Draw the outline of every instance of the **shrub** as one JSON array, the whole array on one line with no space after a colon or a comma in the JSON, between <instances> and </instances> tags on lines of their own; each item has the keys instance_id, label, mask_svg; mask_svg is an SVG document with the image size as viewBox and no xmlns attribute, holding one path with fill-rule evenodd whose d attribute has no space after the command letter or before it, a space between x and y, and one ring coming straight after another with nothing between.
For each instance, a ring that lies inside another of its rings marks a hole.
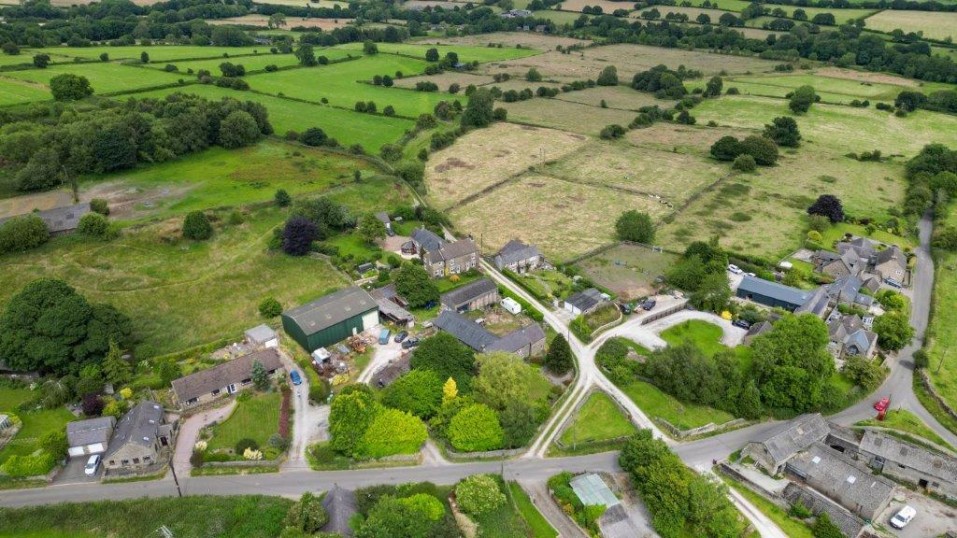
<instances>
[{"instance_id":1,"label":"shrub","mask_svg":"<svg viewBox=\"0 0 957 538\"><path fill-rule=\"evenodd\" d=\"M213 234L213 228L208 218L204 212L200 211L194 211L187 214L184 220L182 231L185 238L199 241L209 239Z\"/></svg>"},{"instance_id":2,"label":"shrub","mask_svg":"<svg viewBox=\"0 0 957 538\"><path fill-rule=\"evenodd\" d=\"M473 475L466 478L455 487L456 500L465 512L475 515L479 515L493 510L505 503L506 499L497 482L492 476L485 474L481 475Z\"/></svg>"},{"instance_id":3,"label":"shrub","mask_svg":"<svg viewBox=\"0 0 957 538\"><path fill-rule=\"evenodd\" d=\"M247 449L258 450L259 446L255 440L248 438L243 438L236 442L234 449L236 454L244 454Z\"/></svg>"},{"instance_id":4,"label":"shrub","mask_svg":"<svg viewBox=\"0 0 957 538\"><path fill-rule=\"evenodd\" d=\"M453 417L449 424L448 431L448 437L453 447L457 450L466 452L494 450L502 447L504 440L504 433L499 423L497 413L484 404L474 404L463 409Z\"/></svg>"},{"instance_id":5,"label":"shrub","mask_svg":"<svg viewBox=\"0 0 957 538\"><path fill-rule=\"evenodd\" d=\"M90 210L94 212L107 217L110 213L109 205L107 200L99 198L95 198L90 201Z\"/></svg>"},{"instance_id":6,"label":"shrub","mask_svg":"<svg viewBox=\"0 0 957 538\"><path fill-rule=\"evenodd\" d=\"M607 140L611 140L618 139L624 136L627 132L625 128L620 125L614 124L607 126L600 131L600 138Z\"/></svg>"},{"instance_id":7,"label":"shrub","mask_svg":"<svg viewBox=\"0 0 957 538\"><path fill-rule=\"evenodd\" d=\"M328 382L320 378L319 382L315 382L310 385L309 396L310 401L318 405L326 404L330 391L330 386Z\"/></svg>"},{"instance_id":8,"label":"shrub","mask_svg":"<svg viewBox=\"0 0 957 538\"><path fill-rule=\"evenodd\" d=\"M386 409L375 417L362 437L357 451L366 457L379 458L399 454L411 454L417 452L429 436L425 424L412 414L395 409Z\"/></svg>"},{"instance_id":9,"label":"shrub","mask_svg":"<svg viewBox=\"0 0 957 538\"><path fill-rule=\"evenodd\" d=\"M99 213L92 212L84 215L78 223L77 232L83 235L90 237L100 238L104 237L108 234L110 226L108 219Z\"/></svg>"},{"instance_id":10,"label":"shrub","mask_svg":"<svg viewBox=\"0 0 957 538\"><path fill-rule=\"evenodd\" d=\"M0 467L0 471L14 478L23 478L44 475L50 471L55 465L55 459L53 455L41 450L38 453L29 455L11 455L4 464Z\"/></svg>"},{"instance_id":11,"label":"shrub","mask_svg":"<svg viewBox=\"0 0 957 538\"><path fill-rule=\"evenodd\" d=\"M39 216L31 215L13 218L0 225L0 253L11 252L20 252L35 248L47 242L50 238L50 234L46 224Z\"/></svg>"},{"instance_id":12,"label":"shrub","mask_svg":"<svg viewBox=\"0 0 957 538\"><path fill-rule=\"evenodd\" d=\"M329 515L322 503L322 498L314 496L311 492L307 492L302 495L299 501L291 506L286 516L284 523L286 527L292 527L302 531L308 534L314 534L320 531L329 521Z\"/></svg>"},{"instance_id":13,"label":"shrub","mask_svg":"<svg viewBox=\"0 0 957 538\"><path fill-rule=\"evenodd\" d=\"M732 168L739 171L746 172L752 172L756 170L757 164L754 158L750 155L738 155L733 162Z\"/></svg>"},{"instance_id":14,"label":"shrub","mask_svg":"<svg viewBox=\"0 0 957 538\"><path fill-rule=\"evenodd\" d=\"M258 308L260 316L271 318L278 316L282 313L282 306L280 302L273 297L268 297L260 303Z\"/></svg>"}]
</instances>

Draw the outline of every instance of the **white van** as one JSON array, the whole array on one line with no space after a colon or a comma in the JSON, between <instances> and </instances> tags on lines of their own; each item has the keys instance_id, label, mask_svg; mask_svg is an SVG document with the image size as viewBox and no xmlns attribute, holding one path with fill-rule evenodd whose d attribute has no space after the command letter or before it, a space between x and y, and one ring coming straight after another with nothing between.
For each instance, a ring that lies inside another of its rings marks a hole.
<instances>
[{"instance_id":1,"label":"white van","mask_svg":"<svg viewBox=\"0 0 957 538\"><path fill-rule=\"evenodd\" d=\"M898 529L902 529L913 520L917 513L916 509L906 504L902 509L897 512L890 520L890 525Z\"/></svg>"}]
</instances>

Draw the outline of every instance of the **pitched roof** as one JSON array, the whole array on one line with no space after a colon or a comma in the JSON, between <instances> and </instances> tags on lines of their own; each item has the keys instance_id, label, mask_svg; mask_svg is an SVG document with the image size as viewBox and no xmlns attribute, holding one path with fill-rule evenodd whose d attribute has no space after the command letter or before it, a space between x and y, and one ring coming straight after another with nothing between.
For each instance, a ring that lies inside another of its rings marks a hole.
<instances>
[{"instance_id":1,"label":"pitched roof","mask_svg":"<svg viewBox=\"0 0 957 538\"><path fill-rule=\"evenodd\" d=\"M874 244L871 240L862 237L858 237L850 241L837 243L837 251L843 255L849 251L853 251L858 256L864 260L868 260L873 257L875 253Z\"/></svg>"},{"instance_id":2,"label":"pitched roof","mask_svg":"<svg viewBox=\"0 0 957 538\"><path fill-rule=\"evenodd\" d=\"M862 279L852 275L847 275L837 279L827 287L827 291L830 296L844 302L851 303L855 301L863 284Z\"/></svg>"},{"instance_id":3,"label":"pitched roof","mask_svg":"<svg viewBox=\"0 0 957 538\"><path fill-rule=\"evenodd\" d=\"M931 450L873 430L866 430L860 444L860 450L879 456L890 462L899 463L928 475L937 477L951 483L957 483L957 458L940 452Z\"/></svg>"},{"instance_id":4,"label":"pitched roof","mask_svg":"<svg viewBox=\"0 0 957 538\"><path fill-rule=\"evenodd\" d=\"M213 367L172 381L172 387L181 404L204 395L233 383L238 383L251 377L253 366L256 361L261 362L267 371L282 368L282 362L278 353L275 349L269 348L248 354Z\"/></svg>"},{"instance_id":5,"label":"pitched roof","mask_svg":"<svg viewBox=\"0 0 957 538\"><path fill-rule=\"evenodd\" d=\"M888 262L893 261L897 263L901 269L906 269L907 263L907 257L895 244L890 247L877 253L874 257L874 265L881 265Z\"/></svg>"},{"instance_id":6,"label":"pitched roof","mask_svg":"<svg viewBox=\"0 0 957 538\"><path fill-rule=\"evenodd\" d=\"M446 243L435 250L428 250L429 261L433 263L450 260L460 257L477 253L478 249L473 240L468 238L461 239L451 243Z\"/></svg>"},{"instance_id":7,"label":"pitched roof","mask_svg":"<svg viewBox=\"0 0 957 538\"><path fill-rule=\"evenodd\" d=\"M769 331L773 328L772 324L768 321L762 321L755 324L750 327L746 335L748 337L753 337L758 336L765 333Z\"/></svg>"},{"instance_id":8,"label":"pitched roof","mask_svg":"<svg viewBox=\"0 0 957 538\"><path fill-rule=\"evenodd\" d=\"M448 308L455 309L476 299L490 293L497 293L497 286L491 279L483 278L476 281L472 282L441 295L440 303Z\"/></svg>"},{"instance_id":9,"label":"pitched roof","mask_svg":"<svg viewBox=\"0 0 957 538\"><path fill-rule=\"evenodd\" d=\"M323 532L333 533L337 533L345 537L353 536L353 532L349 524L349 520L357 511L356 495L354 491L345 489L336 485L327 492L322 501L322 505L326 510L329 516L329 522L321 528Z\"/></svg>"},{"instance_id":10,"label":"pitched roof","mask_svg":"<svg viewBox=\"0 0 957 538\"><path fill-rule=\"evenodd\" d=\"M514 353L539 342L545 339L545 334L541 326L535 322L529 325L515 330L502 337L488 347L488 351L502 351Z\"/></svg>"},{"instance_id":11,"label":"pitched roof","mask_svg":"<svg viewBox=\"0 0 957 538\"><path fill-rule=\"evenodd\" d=\"M803 476L811 486L859 514L869 517L886 504L892 495L895 484L888 479L871 473L868 469L821 443L814 443L806 450L788 462L789 469Z\"/></svg>"},{"instance_id":12,"label":"pitched roof","mask_svg":"<svg viewBox=\"0 0 957 538\"><path fill-rule=\"evenodd\" d=\"M541 252L535 246L526 244L519 240L513 239L508 242L495 256L495 262L497 266L502 267L522 261L541 256Z\"/></svg>"},{"instance_id":13,"label":"pitched roof","mask_svg":"<svg viewBox=\"0 0 957 538\"><path fill-rule=\"evenodd\" d=\"M246 331L245 332L245 337L250 340L257 343L264 343L277 337L277 333L267 325L263 324L252 328Z\"/></svg>"},{"instance_id":14,"label":"pitched roof","mask_svg":"<svg viewBox=\"0 0 957 538\"><path fill-rule=\"evenodd\" d=\"M104 458L108 458L122 447L128 444L137 444L148 447L152 446L156 439L158 430L162 422L163 414L163 409L158 403L151 401L144 401L135 406L123 416L117 424L115 431Z\"/></svg>"},{"instance_id":15,"label":"pitched roof","mask_svg":"<svg viewBox=\"0 0 957 538\"><path fill-rule=\"evenodd\" d=\"M742 280L738 288L739 292L761 295L767 297L789 304L798 306L803 305L810 294L807 291L758 278L745 275Z\"/></svg>"},{"instance_id":16,"label":"pitched roof","mask_svg":"<svg viewBox=\"0 0 957 538\"><path fill-rule=\"evenodd\" d=\"M100 443L104 444L108 443L112 434L116 421L113 416L104 416L95 418L77 421L69 422L66 428L66 433L69 446L74 447Z\"/></svg>"},{"instance_id":17,"label":"pitched roof","mask_svg":"<svg viewBox=\"0 0 957 538\"><path fill-rule=\"evenodd\" d=\"M601 302L602 299L601 292L594 288L590 288L574 294L565 299L565 303L572 305L576 309L583 311L589 310Z\"/></svg>"},{"instance_id":18,"label":"pitched roof","mask_svg":"<svg viewBox=\"0 0 957 538\"><path fill-rule=\"evenodd\" d=\"M87 201L78 204L8 217L0 218L0 225L13 218L22 217L30 214L34 214L43 220L46 224L50 232L54 233L68 231L76 229L82 216L90 212L90 205Z\"/></svg>"},{"instance_id":19,"label":"pitched roof","mask_svg":"<svg viewBox=\"0 0 957 538\"><path fill-rule=\"evenodd\" d=\"M379 220L384 224L390 224L391 220L387 212L377 212L376 214L375 212L375 217Z\"/></svg>"},{"instance_id":20,"label":"pitched roof","mask_svg":"<svg viewBox=\"0 0 957 538\"><path fill-rule=\"evenodd\" d=\"M485 328L462 315L453 311L445 310L433 322L434 326L453 335L463 343L467 345L476 351L483 351L498 340L496 336L487 331Z\"/></svg>"},{"instance_id":21,"label":"pitched roof","mask_svg":"<svg viewBox=\"0 0 957 538\"><path fill-rule=\"evenodd\" d=\"M800 451L805 449L813 443L825 438L829 431L828 425L820 413L801 415L763 436L752 441L763 444L776 466L786 461Z\"/></svg>"},{"instance_id":22,"label":"pitched roof","mask_svg":"<svg viewBox=\"0 0 957 538\"><path fill-rule=\"evenodd\" d=\"M822 286L807 295L807 299L800 306L795 309L795 314L810 313L820 317L827 309L830 303L830 298L827 293L826 286Z\"/></svg>"},{"instance_id":23,"label":"pitched roof","mask_svg":"<svg viewBox=\"0 0 957 538\"><path fill-rule=\"evenodd\" d=\"M423 228L417 228L411 235L412 240L423 249L429 251L438 250L441 246L445 244L445 241L437 235L426 228L422 227Z\"/></svg>"},{"instance_id":24,"label":"pitched roof","mask_svg":"<svg viewBox=\"0 0 957 538\"><path fill-rule=\"evenodd\" d=\"M857 329L846 337L844 341L845 347L855 346L860 354L868 351L876 341L879 336L875 333L862 329Z\"/></svg>"},{"instance_id":25,"label":"pitched roof","mask_svg":"<svg viewBox=\"0 0 957 538\"><path fill-rule=\"evenodd\" d=\"M292 320L300 327L307 336L314 334L343 321L370 311L378 307L375 301L364 289L357 287L350 287L322 297L311 302L284 312L283 316Z\"/></svg>"}]
</instances>

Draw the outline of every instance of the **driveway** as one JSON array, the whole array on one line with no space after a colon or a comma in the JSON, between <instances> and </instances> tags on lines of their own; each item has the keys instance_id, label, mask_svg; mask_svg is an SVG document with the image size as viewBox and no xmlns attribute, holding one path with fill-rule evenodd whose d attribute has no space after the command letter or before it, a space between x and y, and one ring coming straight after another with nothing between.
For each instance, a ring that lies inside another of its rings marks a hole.
<instances>
[{"instance_id":1,"label":"driveway","mask_svg":"<svg viewBox=\"0 0 957 538\"><path fill-rule=\"evenodd\" d=\"M327 421L329 412L329 405L315 405L309 402L309 393L310 387L309 376L304 373L301 377L302 381L300 385L289 385L292 390L291 401L293 408L293 417L292 438L285 467L294 468L308 468L306 457L306 452L309 445L322 440L322 433L328 431ZM287 371L299 370L298 366L282 351L280 354Z\"/></svg>"},{"instance_id":2,"label":"driveway","mask_svg":"<svg viewBox=\"0 0 957 538\"><path fill-rule=\"evenodd\" d=\"M920 538L943 535L946 531L953 531L957 526L957 509L911 491L898 488L904 494L898 494L885 511L876 519L874 523L882 526L890 535L905 538ZM889 525L889 519L906 504L913 507L917 510L917 514L910 524L903 529L895 529Z\"/></svg>"},{"instance_id":3,"label":"driveway","mask_svg":"<svg viewBox=\"0 0 957 538\"><path fill-rule=\"evenodd\" d=\"M188 476L191 470L190 458L200 430L204 427L215 422L221 422L230 416L236 405L236 401L234 397L227 404L221 407L198 413L186 419L181 426L178 436L173 460L173 464L176 471L181 476Z\"/></svg>"},{"instance_id":4,"label":"driveway","mask_svg":"<svg viewBox=\"0 0 957 538\"><path fill-rule=\"evenodd\" d=\"M357 381L363 383L369 383L375 373L400 357L403 350L400 343L394 341L394 334L390 334L390 338L388 344L384 345L375 344L375 350L371 360L365 369L359 376Z\"/></svg>"},{"instance_id":5,"label":"driveway","mask_svg":"<svg viewBox=\"0 0 957 538\"><path fill-rule=\"evenodd\" d=\"M102 463L97 469L95 475L91 476L86 476L84 467L90 455L71 457L64 467L56 476L52 483L57 485L68 484L77 484L97 482L101 479L103 471Z\"/></svg>"},{"instance_id":6,"label":"driveway","mask_svg":"<svg viewBox=\"0 0 957 538\"><path fill-rule=\"evenodd\" d=\"M726 320L715 314L693 310L683 310L644 326L650 331L654 333L659 334L665 330L690 320L695 320L704 321L717 326L722 329L722 337L721 341L725 346L732 347L738 346L742 343L747 330L732 325L730 321Z\"/></svg>"},{"instance_id":7,"label":"driveway","mask_svg":"<svg viewBox=\"0 0 957 538\"><path fill-rule=\"evenodd\" d=\"M586 536L581 530L562 510L555 502L549 494L546 483L542 481L536 481L518 480L520 486L528 493L530 498L535 506L556 530L561 538L586 538Z\"/></svg>"}]
</instances>

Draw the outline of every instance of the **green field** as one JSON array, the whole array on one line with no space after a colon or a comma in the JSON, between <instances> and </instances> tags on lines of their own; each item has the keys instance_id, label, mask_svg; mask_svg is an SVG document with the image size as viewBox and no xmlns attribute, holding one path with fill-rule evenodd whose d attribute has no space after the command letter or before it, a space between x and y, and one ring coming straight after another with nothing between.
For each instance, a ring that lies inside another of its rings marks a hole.
<instances>
[{"instance_id":1,"label":"green field","mask_svg":"<svg viewBox=\"0 0 957 538\"><path fill-rule=\"evenodd\" d=\"M298 65L299 61L294 55L290 54L271 55L271 54L226 59L222 58L203 60L161 62L151 62L148 67L163 70L167 64L175 65L179 70L179 74L187 74L189 68L195 73L201 70L208 70L214 76L221 76L219 65L225 62L229 62L235 65L243 65L247 73L264 70L269 65L275 65L279 67L285 67ZM347 54L341 54L329 59L345 58Z\"/></svg>"},{"instance_id":2,"label":"green field","mask_svg":"<svg viewBox=\"0 0 957 538\"><path fill-rule=\"evenodd\" d=\"M123 501L101 501L86 503L58 504L16 509L0 508L0 538L47 538L137 537L158 536L157 529L165 525L178 538L238 537L253 538L274 538L282 531L283 521L292 501L279 497L249 496L228 496L218 497L193 495L182 498L145 498Z\"/></svg>"},{"instance_id":3,"label":"green field","mask_svg":"<svg viewBox=\"0 0 957 538\"><path fill-rule=\"evenodd\" d=\"M158 86L174 85L186 76L185 74L168 73L152 69L140 68L114 63L87 63L83 64L68 64L54 65L44 69L38 69L4 72L2 76L45 85L49 84L50 79L60 74L69 73L85 76L90 82L97 95L127 92L133 90Z\"/></svg>"},{"instance_id":4,"label":"green field","mask_svg":"<svg viewBox=\"0 0 957 538\"><path fill-rule=\"evenodd\" d=\"M436 48L443 58L448 52L455 52L458 56L460 62L465 63L476 61L483 63L493 61L500 61L526 57L539 54L539 51L527 48L499 48L476 46L397 43L376 43L380 53L389 53L415 57L424 60L426 51L432 48ZM361 54L364 44L356 42L334 46L333 50L355 51ZM321 54L327 54L324 50ZM321 53L317 52L317 56Z\"/></svg>"},{"instance_id":5,"label":"green field","mask_svg":"<svg viewBox=\"0 0 957 538\"><path fill-rule=\"evenodd\" d=\"M0 105L9 105L53 99L49 89L39 84L13 78L7 78L6 74L0 74Z\"/></svg>"},{"instance_id":6,"label":"green field","mask_svg":"<svg viewBox=\"0 0 957 538\"><path fill-rule=\"evenodd\" d=\"M400 118L391 118L380 115L364 114L323 105L306 103L252 92L241 92L209 85L194 84L184 88L172 88L136 94L136 97L160 97L178 92L190 93L209 99L218 99L225 97L258 102L265 106L269 113L269 118L277 134L282 135L289 131L302 132L311 127L320 127L330 136L337 139L341 145L347 147L358 143L371 152L377 152L382 145L395 142L407 131L414 127L414 121Z\"/></svg>"},{"instance_id":7,"label":"green field","mask_svg":"<svg viewBox=\"0 0 957 538\"><path fill-rule=\"evenodd\" d=\"M567 448L572 449L575 444L600 442L629 436L635 433L637 429L608 395L603 392L593 392L574 417L559 439ZM604 446L601 451L608 450Z\"/></svg>"},{"instance_id":8,"label":"green field","mask_svg":"<svg viewBox=\"0 0 957 538\"><path fill-rule=\"evenodd\" d=\"M660 337L667 342L669 346L675 346L684 343L692 343L707 355L712 356L721 351L726 351L727 347L721 344L722 330L719 326L702 320L689 320L660 332Z\"/></svg>"},{"instance_id":9,"label":"green field","mask_svg":"<svg viewBox=\"0 0 957 538\"><path fill-rule=\"evenodd\" d=\"M93 60L97 60L102 53L107 53L110 60L133 59L139 60L142 52L147 52L152 62L189 59L220 58L259 54L265 55L271 54L268 46L242 47L191 46L171 45L152 45L150 46L124 46L114 47L110 46L88 47L53 47L41 49L33 49L22 51L21 55L32 55L40 53Z\"/></svg>"},{"instance_id":10,"label":"green field","mask_svg":"<svg viewBox=\"0 0 957 538\"><path fill-rule=\"evenodd\" d=\"M636 381L620 387L649 418L663 418L679 429L689 429L703 426L709 423L721 424L736 418L727 412L705 406L684 403L658 389L654 385L641 381Z\"/></svg>"},{"instance_id":11,"label":"green field","mask_svg":"<svg viewBox=\"0 0 957 538\"><path fill-rule=\"evenodd\" d=\"M743 94L783 98L798 87L805 85L812 85L823 101L845 104L857 99L893 101L900 92L908 88L888 84L866 83L851 80L803 74L796 75L731 77L724 80L724 88L735 87ZM694 85L704 86L704 81L696 81Z\"/></svg>"},{"instance_id":12,"label":"green field","mask_svg":"<svg viewBox=\"0 0 957 538\"><path fill-rule=\"evenodd\" d=\"M212 428L213 435L208 444L209 450L232 449L238 441L248 438L254 440L260 448L265 448L270 436L277 433L280 410L281 394L277 392L251 394L246 400L240 398L235 409L228 419Z\"/></svg>"},{"instance_id":13,"label":"green field","mask_svg":"<svg viewBox=\"0 0 957 538\"><path fill-rule=\"evenodd\" d=\"M936 272L931 317L931 324L928 330L929 338L928 351L930 365L927 370L936 390L952 409L957 409L957 353L952 349L957 341L957 312L951 307L957 300L957 256L953 253L945 253L936 262Z\"/></svg>"}]
</instances>

